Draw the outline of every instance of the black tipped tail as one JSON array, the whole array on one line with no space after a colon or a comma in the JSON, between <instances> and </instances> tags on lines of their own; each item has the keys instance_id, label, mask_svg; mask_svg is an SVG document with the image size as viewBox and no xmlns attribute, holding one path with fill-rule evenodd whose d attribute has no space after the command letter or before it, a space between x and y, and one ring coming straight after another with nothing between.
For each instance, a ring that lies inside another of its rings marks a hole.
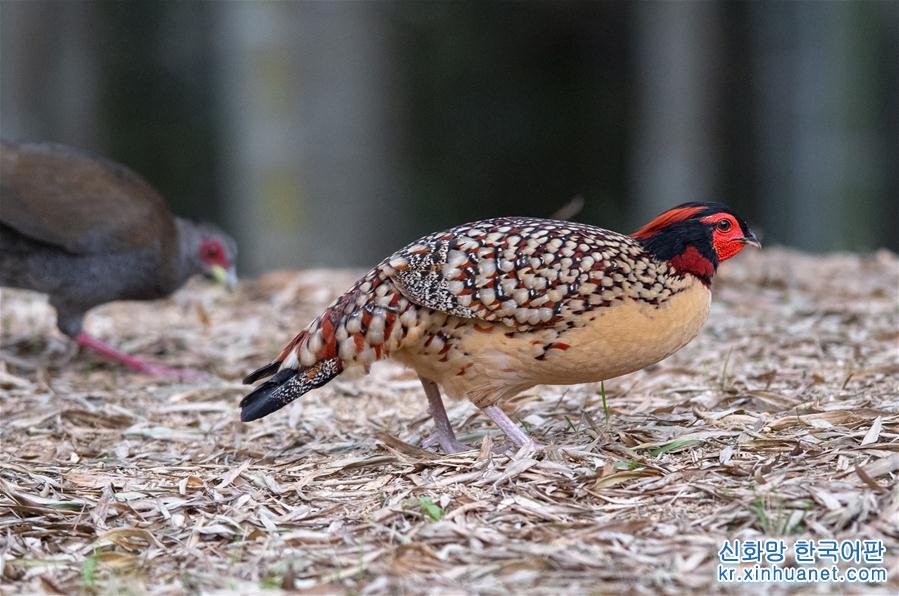
<instances>
[{"instance_id":1,"label":"black tipped tail","mask_svg":"<svg viewBox=\"0 0 899 596\"><path fill-rule=\"evenodd\" d=\"M259 419L285 406L290 400L281 399L286 392L287 387L300 371L293 369L285 369L280 371L243 398L240 403L241 411L241 420L245 422Z\"/></svg>"},{"instance_id":2,"label":"black tipped tail","mask_svg":"<svg viewBox=\"0 0 899 596\"><path fill-rule=\"evenodd\" d=\"M284 369L277 372L253 391L242 399L240 403L241 411L241 420L247 422L259 419L280 409L309 391L325 384L342 372L342 365L338 359L334 358L319 362L308 368L300 370L294 369ZM253 377L260 371L256 371L247 378Z\"/></svg>"}]
</instances>

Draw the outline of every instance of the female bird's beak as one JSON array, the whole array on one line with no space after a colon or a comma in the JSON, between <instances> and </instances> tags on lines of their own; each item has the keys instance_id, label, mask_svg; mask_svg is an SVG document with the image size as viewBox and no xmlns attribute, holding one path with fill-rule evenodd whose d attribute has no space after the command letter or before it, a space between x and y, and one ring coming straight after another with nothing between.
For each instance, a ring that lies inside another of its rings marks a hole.
<instances>
[{"instance_id":1,"label":"female bird's beak","mask_svg":"<svg viewBox=\"0 0 899 596\"><path fill-rule=\"evenodd\" d=\"M230 291L234 290L237 284L237 278L236 271L233 266L226 269L226 268L220 265L212 265L209 271L214 280Z\"/></svg>"},{"instance_id":2,"label":"female bird's beak","mask_svg":"<svg viewBox=\"0 0 899 596\"><path fill-rule=\"evenodd\" d=\"M750 231L748 235L740 239L743 244L747 244L755 247L761 249L761 244L754 232Z\"/></svg>"}]
</instances>

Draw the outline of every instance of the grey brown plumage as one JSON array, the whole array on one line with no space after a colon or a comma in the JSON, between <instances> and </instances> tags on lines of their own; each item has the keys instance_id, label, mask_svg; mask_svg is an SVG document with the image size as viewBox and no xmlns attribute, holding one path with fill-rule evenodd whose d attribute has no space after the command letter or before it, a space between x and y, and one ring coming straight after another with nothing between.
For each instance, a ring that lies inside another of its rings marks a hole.
<instances>
[{"instance_id":1,"label":"grey brown plumage","mask_svg":"<svg viewBox=\"0 0 899 596\"><path fill-rule=\"evenodd\" d=\"M231 268L237 250L233 240L213 226L174 217L158 192L145 180L126 167L88 152L57 144L2 142L0 149L0 285L28 289L48 294L57 314L58 327L72 338L81 333L84 314L92 307L115 300L143 300L161 298L178 289L193 273L209 273L214 266ZM204 241L221 245L221 258L215 263L204 261L201 251Z\"/></svg>"}]
</instances>

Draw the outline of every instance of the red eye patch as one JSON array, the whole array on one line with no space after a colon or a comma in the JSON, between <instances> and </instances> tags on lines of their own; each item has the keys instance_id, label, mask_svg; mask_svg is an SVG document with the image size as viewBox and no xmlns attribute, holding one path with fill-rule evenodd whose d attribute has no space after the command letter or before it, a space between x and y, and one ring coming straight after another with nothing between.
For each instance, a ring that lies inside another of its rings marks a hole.
<instances>
[{"instance_id":1,"label":"red eye patch","mask_svg":"<svg viewBox=\"0 0 899 596\"><path fill-rule=\"evenodd\" d=\"M723 261L734 256L744 248L743 233L739 224L731 214L727 213L718 213L702 219L701 221L713 227L712 240L713 247L717 254L719 261Z\"/></svg>"},{"instance_id":2,"label":"red eye patch","mask_svg":"<svg viewBox=\"0 0 899 596\"><path fill-rule=\"evenodd\" d=\"M201 244L200 251L200 259L209 264L227 266L229 263L223 247L218 241L212 240L206 240Z\"/></svg>"}]
</instances>

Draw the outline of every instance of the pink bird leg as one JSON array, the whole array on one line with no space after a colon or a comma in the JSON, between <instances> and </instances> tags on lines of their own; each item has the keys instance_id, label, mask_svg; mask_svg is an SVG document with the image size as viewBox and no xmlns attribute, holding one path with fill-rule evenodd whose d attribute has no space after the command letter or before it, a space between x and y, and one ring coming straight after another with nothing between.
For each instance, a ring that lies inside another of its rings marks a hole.
<instances>
[{"instance_id":1,"label":"pink bird leg","mask_svg":"<svg viewBox=\"0 0 899 596\"><path fill-rule=\"evenodd\" d=\"M118 350L83 331L74 338L78 344L137 372L153 376L169 378L199 378L207 375L202 371L187 369L178 369L147 361Z\"/></svg>"}]
</instances>

